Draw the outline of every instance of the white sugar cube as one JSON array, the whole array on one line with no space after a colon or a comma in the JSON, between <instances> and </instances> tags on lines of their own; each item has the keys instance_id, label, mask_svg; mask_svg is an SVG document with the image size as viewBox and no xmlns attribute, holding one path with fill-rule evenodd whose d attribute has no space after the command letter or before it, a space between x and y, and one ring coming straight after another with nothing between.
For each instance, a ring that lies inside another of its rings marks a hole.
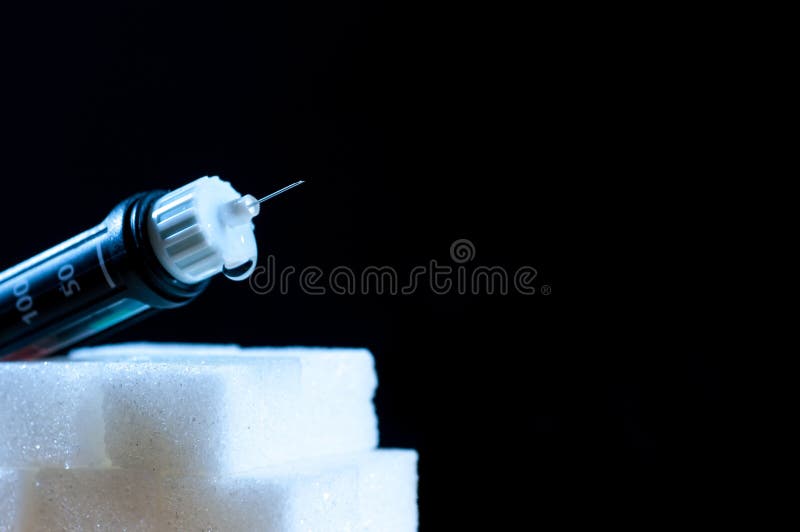
<instances>
[{"instance_id":1,"label":"white sugar cube","mask_svg":"<svg viewBox=\"0 0 800 532\"><path fill-rule=\"evenodd\" d=\"M416 452L392 450L339 456L274 466L243 475L210 477L205 476L163 477L153 472L109 469L87 470L49 470L19 474L12 471L0 471L0 494L14 503L0 502L0 509L12 511L0 513L0 530L135 530L139 531L210 530L242 531L267 530L279 532L339 530L401 532L416 530Z\"/></svg>"},{"instance_id":2,"label":"white sugar cube","mask_svg":"<svg viewBox=\"0 0 800 532\"><path fill-rule=\"evenodd\" d=\"M0 467L53 467L100 466L109 464L104 447L101 386L102 368L97 364L68 364L61 362L45 362L29 363L9 362L0 364L0 427Z\"/></svg>"},{"instance_id":3,"label":"white sugar cube","mask_svg":"<svg viewBox=\"0 0 800 532\"><path fill-rule=\"evenodd\" d=\"M0 364L0 396L6 408L0 410L0 465L19 467L94 467L105 465L169 474L227 474L303 458L369 450L377 445L377 423L371 399L377 384L371 355L364 349L240 349L234 346L140 344L79 350L71 355L73 362Z\"/></svg>"},{"instance_id":4,"label":"white sugar cube","mask_svg":"<svg viewBox=\"0 0 800 532\"><path fill-rule=\"evenodd\" d=\"M27 494L17 525L19 530L40 532L64 530L75 531L99 530L106 531L144 531L155 530L154 526L162 516L159 508L163 495L154 482L156 475L142 471L111 469L72 469L68 470L46 469L25 477L26 484L20 486Z\"/></svg>"},{"instance_id":5,"label":"white sugar cube","mask_svg":"<svg viewBox=\"0 0 800 532\"><path fill-rule=\"evenodd\" d=\"M372 532L416 530L418 519L417 490L417 452L397 449L388 449L363 455L359 477L359 529Z\"/></svg>"},{"instance_id":6,"label":"white sugar cube","mask_svg":"<svg viewBox=\"0 0 800 532\"><path fill-rule=\"evenodd\" d=\"M417 454L412 450L379 450L373 452L330 458L315 462L289 464L240 476L210 481L206 479L187 478L168 484L169 499L166 515L175 515L174 530L213 530L340 531L411 532L417 529Z\"/></svg>"},{"instance_id":7,"label":"white sugar cube","mask_svg":"<svg viewBox=\"0 0 800 532\"><path fill-rule=\"evenodd\" d=\"M33 485L30 479L32 475L29 471L25 471L5 470L0 468L0 532L15 532L21 529L21 525L25 511L25 507L30 498L31 494L29 487Z\"/></svg>"}]
</instances>

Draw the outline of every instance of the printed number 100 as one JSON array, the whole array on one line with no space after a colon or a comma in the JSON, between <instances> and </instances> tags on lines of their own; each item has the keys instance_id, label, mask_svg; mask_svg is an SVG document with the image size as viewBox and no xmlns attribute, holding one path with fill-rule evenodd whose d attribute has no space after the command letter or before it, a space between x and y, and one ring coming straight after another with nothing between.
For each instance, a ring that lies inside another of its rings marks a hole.
<instances>
[{"instance_id":1,"label":"printed number 100","mask_svg":"<svg viewBox=\"0 0 800 532\"><path fill-rule=\"evenodd\" d=\"M28 281L23 279L16 284L13 288L13 292L16 298L16 308L22 315L22 321L28 325L31 325L34 318L38 316L38 312L32 308L33 306L33 298L28 294L29 288Z\"/></svg>"}]
</instances>

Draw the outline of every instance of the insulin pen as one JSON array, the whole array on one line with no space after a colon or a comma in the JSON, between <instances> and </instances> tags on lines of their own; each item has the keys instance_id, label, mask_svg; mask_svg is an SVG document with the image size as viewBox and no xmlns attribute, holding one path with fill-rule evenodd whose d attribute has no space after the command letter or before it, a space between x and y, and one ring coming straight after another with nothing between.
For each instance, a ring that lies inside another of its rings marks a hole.
<instances>
[{"instance_id":1,"label":"insulin pen","mask_svg":"<svg viewBox=\"0 0 800 532\"><path fill-rule=\"evenodd\" d=\"M260 213L260 204L302 183L298 181L259 200L251 195L241 195L227 182L215 177L203 177L173 191L154 191L135 194L117 205L101 224L0 273L0 360L26 360L49 356L133 318L140 318L164 309L182 306L196 298L207 286L211 277L220 273L233 280L247 279L254 269L257 258L257 247L251 220Z\"/></svg>"}]
</instances>

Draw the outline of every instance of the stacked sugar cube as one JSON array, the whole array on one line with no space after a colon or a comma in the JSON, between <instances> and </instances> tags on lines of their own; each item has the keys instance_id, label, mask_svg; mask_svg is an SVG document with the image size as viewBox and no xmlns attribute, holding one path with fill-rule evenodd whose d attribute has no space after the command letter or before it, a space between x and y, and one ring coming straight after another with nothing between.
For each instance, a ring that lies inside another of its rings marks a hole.
<instances>
[{"instance_id":1,"label":"stacked sugar cube","mask_svg":"<svg viewBox=\"0 0 800 532\"><path fill-rule=\"evenodd\" d=\"M173 530L276 531L400 531L417 530L416 452L405 450L376 450L378 435L372 397L377 384L371 353L362 349L253 348L178 344L126 344L73 351L67 361L0 364L0 531L99 530L160 531Z\"/></svg>"}]
</instances>

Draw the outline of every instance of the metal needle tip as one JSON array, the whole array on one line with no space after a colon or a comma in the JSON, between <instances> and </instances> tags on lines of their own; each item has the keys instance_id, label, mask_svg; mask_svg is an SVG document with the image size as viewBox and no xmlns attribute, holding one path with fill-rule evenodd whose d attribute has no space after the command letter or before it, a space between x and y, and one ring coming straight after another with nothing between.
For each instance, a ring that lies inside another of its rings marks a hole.
<instances>
[{"instance_id":1,"label":"metal needle tip","mask_svg":"<svg viewBox=\"0 0 800 532\"><path fill-rule=\"evenodd\" d=\"M277 196L291 189L304 183L304 180L300 180L293 183L264 197L258 200L259 204L264 202Z\"/></svg>"}]
</instances>

